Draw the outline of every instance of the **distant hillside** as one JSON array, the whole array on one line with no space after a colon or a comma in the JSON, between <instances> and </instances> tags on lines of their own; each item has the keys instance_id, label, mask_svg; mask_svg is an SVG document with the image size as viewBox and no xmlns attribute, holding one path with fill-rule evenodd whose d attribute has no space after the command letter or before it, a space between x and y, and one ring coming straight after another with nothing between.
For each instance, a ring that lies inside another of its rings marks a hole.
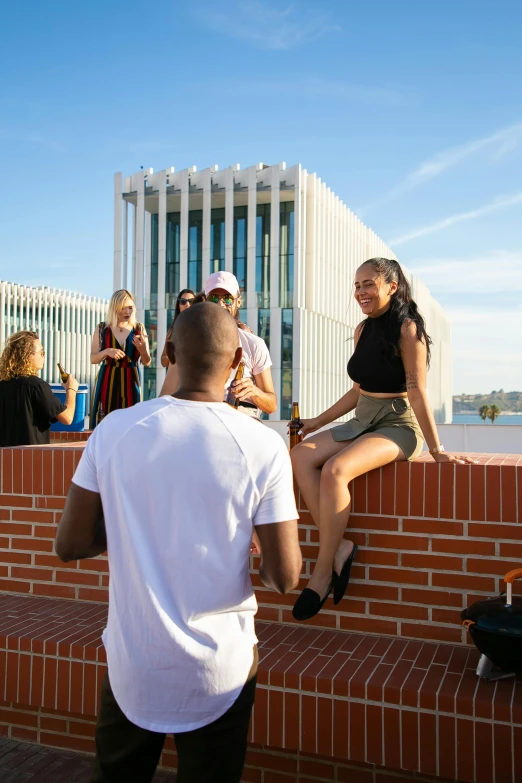
<instances>
[{"instance_id":1,"label":"distant hillside","mask_svg":"<svg viewBox=\"0 0 522 783\"><path fill-rule=\"evenodd\" d=\"M498 406L502 413L522 413L522 392L517 391L505 392L502 388L498 391L493 391L487 395L457 395L453 397L453 413L471 413L478 412L481 406L486 405L490 406L494 404Z\"/></svg>"}]
</instances>

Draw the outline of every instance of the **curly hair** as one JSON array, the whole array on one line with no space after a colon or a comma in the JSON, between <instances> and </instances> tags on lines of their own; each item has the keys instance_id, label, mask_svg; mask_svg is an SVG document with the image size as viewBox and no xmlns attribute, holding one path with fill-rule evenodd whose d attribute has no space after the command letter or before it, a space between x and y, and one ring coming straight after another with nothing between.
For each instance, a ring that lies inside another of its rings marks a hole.
<instances>
[{"instance_id":1,"label":"curly hair","mask_svg":"<svg viewBox=\"0 0 522 783\"><path fill-rule=\"evenodd\" d=\"M37 375L38 371L32 364L31 358L34 348L34 342L40 338L35 332L23 330L13 334L7 339L2 353L0 357L0 380L10 380L17 377Z\"/></svg>"}]
</instances>

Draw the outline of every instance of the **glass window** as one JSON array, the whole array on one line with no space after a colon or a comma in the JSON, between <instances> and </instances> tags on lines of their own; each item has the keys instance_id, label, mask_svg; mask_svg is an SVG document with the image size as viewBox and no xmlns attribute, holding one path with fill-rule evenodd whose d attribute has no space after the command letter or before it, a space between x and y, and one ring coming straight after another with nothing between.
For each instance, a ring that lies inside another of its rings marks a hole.
<instances>
[{"instance_id":1,"label":"glass window","mask_svg":"<svg viewBox=\"0 0 522 783\"><path fill-rule=\"evenodd\" d=\"M258 309L258 336L262 338L266 342L268 349L270 346L270 308Z\"/></svg>"},{"instance_id":2,"label":"glass window","mask_svg":"<svg viewBox=\"0 0 522 783\"><path fill-rule=\"evenodd\" d=\"M150 365L144 368L143 397L144 401L156 398L156 377L157 355L157 310L145 310L145 325L148 336L151 356L152 360Z\"/></svg>"},{"instance_id":3,"label":"glass window","mask_svg":"<svg viewBox=\"0 0 522 783\"><path fill-rule=\"evenodd\" d=\"M256 297L258 307L263 308L269 307L270 301L270 204L258 204L256 216Z\"/></svg>"},{"instance_id":4,"label":"glass window","mask_svg":"<svg viewBox=\"0 0 522 783\"><path fill-rule=\"evenodd\" d=\"M202 210L194 210L189 212L188 260L188 287L197 292L201 291L202 283Z\"/></svg>"},{"instance_id":5,"label":"glass window","mask_svg":"<svg viewBox=\"0 0 522 783\"><path fill-rule=\"evenodd\" d=\"M151 235L150 239L151 245L150 298L150 307L157 307L158 281L158 248L159 226L159 216L156 214L151 214Z\"/></svg>"},{"instance_id":6,"label":"glass window","mask_svg":"<svg viewBox=\"0 0 522 783\"><path fill-rule=\"evenodd\" d=\"M176 299L180 289L180 212L167 213L166 231L167 229L166 242L166 307L172 309L175 307Z\"/></svg>"},{"instance_id":7,"label":"glass window","mask_svg":"<svg viewBox=\"0 0 522 783\"><path fill-rule=\"evenodd\" d=\"M289 420L291 416L292 392L292 370L293 364L292 360L293 348L293 309L281 309L281 316L282 317L281 330L281 420Z\"/></svg>"},{"instance_id":8,"label":"glass window","mask_svg":"<svg viewBox=\"0 0 522 783\"><path fill-rule=\"evenodd\" d=\"M225 208L211 209L211 223L210 246L210 272L224 271L225 267Z\"/></svg>"},{"instance_id":9,"label":"glass window","mask_svg":"<svg viewBox=\"0 0 522 783\"><path fill-rule=\"evenodd\" d=\"M294 272L294 201L280 202L280 307L285 308L293 308Z\"/></svg>"},{"instance_id":10,"label":"glass window","mask_svg":"<svg viewBox=\"0 0 522 783\"><path fill-rule=\"evenodd\" d=\"M241 293L246 291L247 285L247 206L234 207L234 241L233 272L238 281Z\"/></svg>"}]
</instances>

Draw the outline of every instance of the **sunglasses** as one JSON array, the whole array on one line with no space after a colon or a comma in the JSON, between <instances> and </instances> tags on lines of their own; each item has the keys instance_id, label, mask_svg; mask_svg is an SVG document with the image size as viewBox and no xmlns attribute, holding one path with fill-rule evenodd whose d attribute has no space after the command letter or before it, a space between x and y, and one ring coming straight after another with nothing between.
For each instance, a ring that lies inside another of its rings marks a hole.
<instances>
[{"instance_id":1,"label":"sunglasses","mask_svg":"<svg viewBox=\"0 0 522 783\"><path fill-rule=\"evenodd\" d=\"M190 305L193 303L194 299L194 297L190 298L186 298L182 297L178 299L178 301L179 303L184 306L186 305Z\"/></svg>"},{"instance_id":2,"label":"sunglasses","mask_svg":"<svg viewBox=\"0 0 522 783\"><path fill-rule=\"evenodd\" d=\"M218 295L212 294L206 297L208 302L209 302L218 304L221 300L227 308L231 308L237 297L233 297L230 295Z\"/></svg>"}]
</instances>

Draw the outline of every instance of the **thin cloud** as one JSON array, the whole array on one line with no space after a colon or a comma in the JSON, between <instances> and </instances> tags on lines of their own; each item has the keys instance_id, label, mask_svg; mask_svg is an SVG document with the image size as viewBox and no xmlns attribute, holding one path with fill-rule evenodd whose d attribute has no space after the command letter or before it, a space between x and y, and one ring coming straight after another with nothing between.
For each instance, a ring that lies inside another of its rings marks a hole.
<instances>
[{"instance_id":1,"label":"thin cloud","mask_svg":"<svg viewBox=\"0 0 522 783\"><path fill-rule=\"evenodd\" d=\"M522 122L509 126L495 133L442 151L422 163L386 195L367 206L356 211L361 217L371 209L385 204L427 182L431 181L474 155L481 153L493 161L497 162L509 153L515 151L522 142Z\"/></svg>"},{"instance_id":2,"label":"thin cloud","mask_svg":"<svg viewBox=\"0 0 522 783\"><path fill-rule=\"evenodd\" d=\"M402 192L411 189L438 176L447 170L457 165L467 158L483 150L489 150L493 157L497 160L517 148L522 141L522 123L517 123L493 134L441 152L424 162L406 177L405 181L396 189Z\"/></svg>"},{"instance_id":3,"label":"thin cloud","mask_svg":"<svg viewBox=\"0 0 522 783\"><path fill-rule=\"evenodd\" d=\"M495 277L494 290L505 294L519 294L522 290L522 251L508 251L496 249L479 256L463 257L448 257L420 260L413 265L408 265L411 269L427 286L434 295L455 295L462 290L474 294L490 294L493 284L493 277ZM498 270L503 270L503 274L498 277Z\"/></svg>"},{"instance_id":4,"label":"thin cloud","mask_svg":"<svg viewBox=\"0 0 522 783\"><path fill-rule=\"evenodd\" d=\"M206 4L196 11L198 18L205 24L216 31L237 39L247 41L262 49L284 50L314 41L327 34L340 31L340 26L330 23L328 15L318 10L298 8L295 3L280 10L271 5L260 0L235 0L235 2L224 3L216 9L215 4Z\"/></svg>"},{"instance_id":5,"label":"thin cloud","mask_svg":"<svg viewBox=\"0 0 522 783\"><path fill-rule=\"evenodd\" d=\"M427 226L422 227L411 232L397 237L389 241L390 246L397 246L403 244L419 237L438 232L454 224L474 219L503 209L510 206L522 203L522 191L513 195L499 198L480 208L466 212L456 214L445 219Z\"/></svg>"}]
</instances>

